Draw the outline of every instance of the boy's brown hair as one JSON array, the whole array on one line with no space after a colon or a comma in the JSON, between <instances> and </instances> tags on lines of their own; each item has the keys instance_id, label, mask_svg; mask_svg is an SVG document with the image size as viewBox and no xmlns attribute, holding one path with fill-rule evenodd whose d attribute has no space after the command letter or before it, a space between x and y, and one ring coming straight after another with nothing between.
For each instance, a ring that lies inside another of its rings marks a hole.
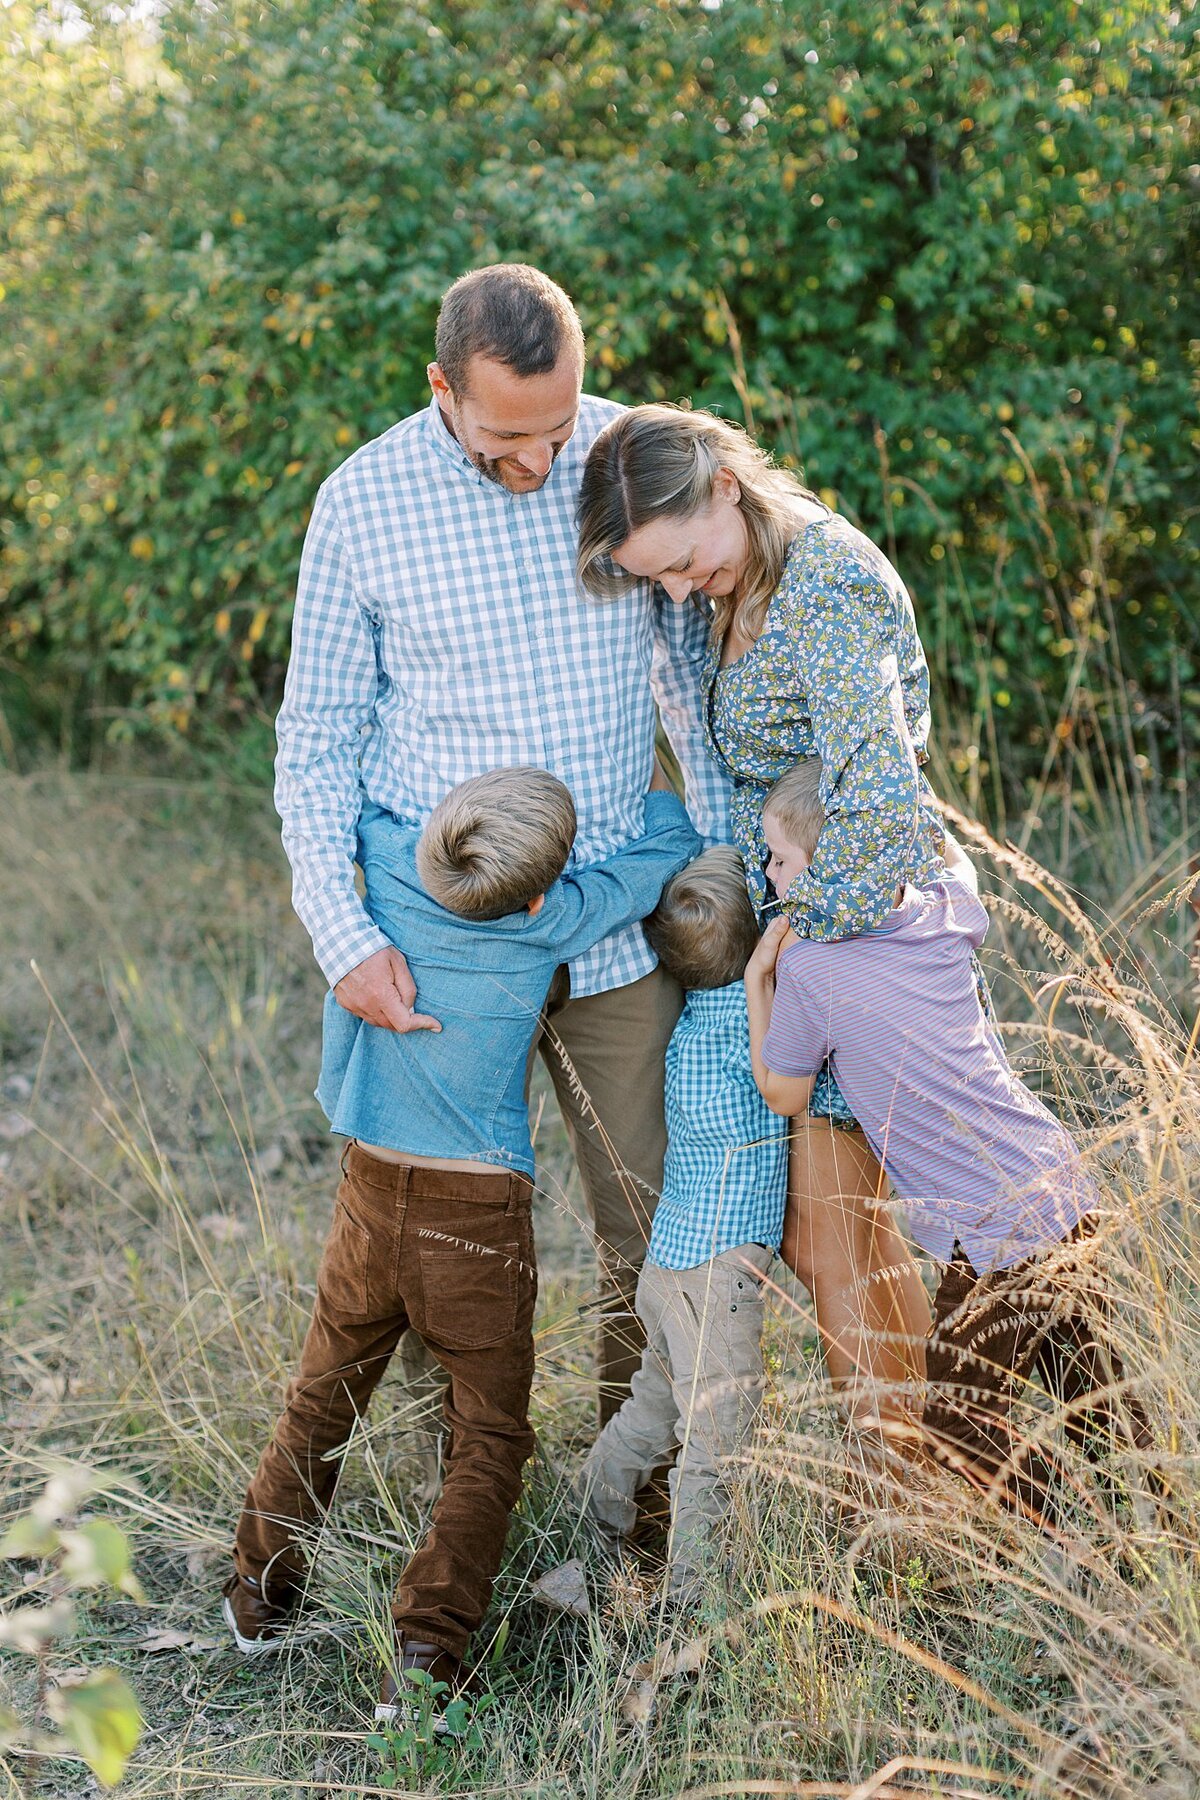
<instances>
[{"instance_id":1,"label":"boy's brown hair","mask_svg":"<svg viewBox=\"0 0 1200 1800\"><path fill-rule=\"evenodd\" d=\"M819 792L824 765L819 757L810 757L799 762L782 776L770 789L762 808L763 814L770 812L778 822L789 843L804 851L809 858L813 856L827 815Z\"/></svg>"},{"instance_id":2,"label":"boy's brown hair","mask_svg":"<svg viewBox=\"0 0 1200 1800\"><path fill-rule=\"evenodd\" d=\"M432 900L459 916L483 922L518 912L551 887L563 871L577 831L576 809L570 792L558 778L535 766L513 766L494 770L456 785L434 809L417 844L416 859L421 881Z\"/></svg>"},{"instance_id":3,"label":"boy's brown hair","mask_svg":"<svg viewBox=\"0 0 1200 1800\"><path fill-rule=\"evenodd\" d=\"M668 883L654 912L644 921L647 938L667 969L687 989L715 989L741 979L759 936L746 888L744 868L740 854L730 846L716 846L706 850Z\"/></svg>"}]
</instances>

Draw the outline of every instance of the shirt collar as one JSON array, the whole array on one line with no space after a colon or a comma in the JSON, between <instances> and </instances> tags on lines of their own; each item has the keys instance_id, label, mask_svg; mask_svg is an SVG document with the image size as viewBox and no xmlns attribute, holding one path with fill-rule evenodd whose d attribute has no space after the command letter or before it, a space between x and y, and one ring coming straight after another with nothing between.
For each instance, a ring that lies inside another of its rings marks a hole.
<instances>
[{"instance_id":1,"label":"shirt collar","mask_svg":"<svg viewBox=\"0 0 1200 1800\"><path fill-rule=\"evenodd\" d=\"M445 462L477 483L495 487L472 463L446 423L436 396L432 396L426 410L424 430L427 442L434 452Z\"/></svg>"},{"instance_id":2,"label":"shirt collar","mask_svg":"<svg viewBox=\"0 0 1200 1800\"><path fill-rule=\"evenodd\" d=\"M436 396L432 396L424 417L424 431L426 442L435 454L460 474L492 493L508 501L527 499L545 495L561 481L569 453L575 442L575 433L556 459L543 486L526 494L516 494L483 474L469 458L447 424Z\"/></svg>"}]
</instances>

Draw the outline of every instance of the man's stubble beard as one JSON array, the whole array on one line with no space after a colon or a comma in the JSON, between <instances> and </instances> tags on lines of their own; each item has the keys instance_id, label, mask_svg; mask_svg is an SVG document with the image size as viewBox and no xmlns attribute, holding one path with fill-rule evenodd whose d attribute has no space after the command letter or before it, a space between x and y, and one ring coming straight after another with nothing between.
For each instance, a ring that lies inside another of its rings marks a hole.
<instances>
[{"instance_id":1,"label":"man's stubble beard","mask_svg":"<svg viewBox=\"0 0 1200 1800\"><path fill-rule=\"evenodd\" d=\"M475 468L486 478L507 491L525 493L538 491L548 478L551 471L535 482L523 483L518 487L513 487L501 460L487 457L470 446L456 399L452 404L450 419L451 430L462 451ZM558 456L561 446L553 446L551 469Z\"/></svg>"}]
</instances>

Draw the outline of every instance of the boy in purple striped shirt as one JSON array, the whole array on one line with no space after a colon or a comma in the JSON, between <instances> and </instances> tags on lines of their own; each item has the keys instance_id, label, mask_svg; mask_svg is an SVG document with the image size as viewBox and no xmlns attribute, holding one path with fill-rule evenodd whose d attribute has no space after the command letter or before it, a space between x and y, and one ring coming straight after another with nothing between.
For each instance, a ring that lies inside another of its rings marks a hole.
<instances>
[{"instance_id":1,"label":"boy in purple striped shirt","mask_svg":"<svg viewBox=\"0 0 1200 1800\"><path fill-rule=\"evenodd\" d=\"M926 1348L927 1386L923 1420L925 1439L940 1459L1038 1519L1052 1514L1053 1467L1043 1447L1023 1441L1011 1418L1013 1404L1035 1366L1067 1408L1067 1431L1083 1444L1085 1416L1143 1451L1152 1445L1148 1425L1136 1399L1120 1393L1121 1365L1103 1330L1105 1313L1086 1265L1098 1196L1066 1128L1021 1084L980 1004L973 959L988 926L968 857L948 838L946 875L923 891L905 887L888 917L867 933L832 943L798 938L782 918L771 923L745 973L754 1074L768 1107L787 1117L802 1113L825 1058L907 1210L912 1236L944 1268ZM769 879L780 896L811 859L824 820L819 759L807 759L776 783L763 808Z\"/></svg>"}]
</instances>

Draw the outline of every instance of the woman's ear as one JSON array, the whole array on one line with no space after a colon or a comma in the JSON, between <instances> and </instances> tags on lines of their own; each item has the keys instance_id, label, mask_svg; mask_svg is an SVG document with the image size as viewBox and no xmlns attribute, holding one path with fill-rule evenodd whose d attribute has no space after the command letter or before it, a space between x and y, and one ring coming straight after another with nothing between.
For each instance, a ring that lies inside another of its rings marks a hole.
<instances>
[{"instance_id":1,"label":"woman's ear","mask_svg":"<svg viewBox=\"0 0 1200 1800\"><path fill-rule=\"evenodd\" d=\"M732 470L725 468L720 468L713 479L713 493L715 498L737 505L740 501L741 495L740 486Z\"/></svg>"}]
</instances>

